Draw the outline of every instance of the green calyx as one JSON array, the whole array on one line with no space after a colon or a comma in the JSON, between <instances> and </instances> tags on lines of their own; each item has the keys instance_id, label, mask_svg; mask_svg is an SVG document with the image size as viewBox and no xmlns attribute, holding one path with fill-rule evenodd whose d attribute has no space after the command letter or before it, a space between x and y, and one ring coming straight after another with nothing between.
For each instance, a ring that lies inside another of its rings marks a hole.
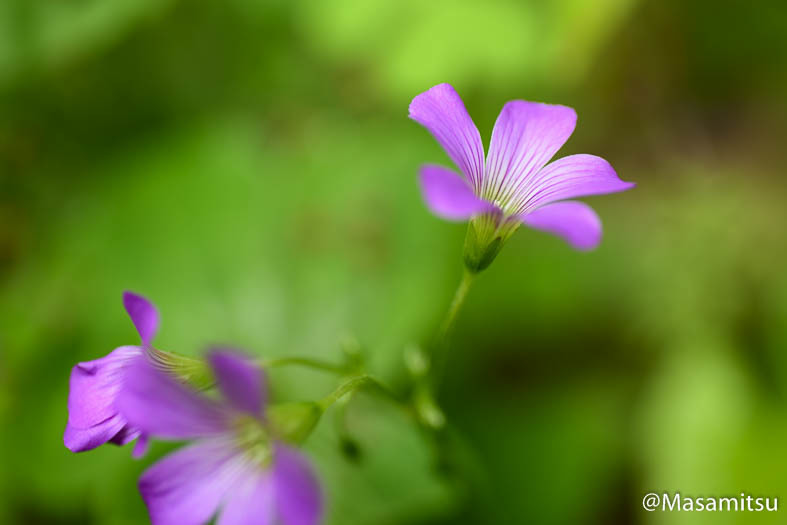
<instances>
[{"instance_id":1,"label":"green calyx","mask_svg":"<svg viewBox=\"0 0 787 525\"><path fill-rule=\"evenodd\" d=\"M300 444L309 436L316 426L323 413L323 408L316 402L293 402L269 406L267 414L272 432L280 439L293 444Z\"/></svg>"},{"instance_id":2,"label":"green calyx","mask_svg":"<svg viewBox=\"0 0 787 525\"><path fill-rule=\"evenodd\" d=\"M495 259L503 245L519 226L519 222L502 217L498 214L487 213L473 218L469 223L465 240L463 257L466 268L473 273L477 273L487 268Z\"/></svg>"},{"instance_id":3,"label":"green calyx","mask_svg":"<svg viewBox=\"0 0 787 525\"><path fill-rule=\"evenodd\" d=\"M212 372L206 361L185 356L170 352L152 348L148 348L147 351L150 358L159 369L173 376L178 380L187 385L198 390L206 390L212 387L215 382Z\"/></svg>"},{"instance_id":4,"label":"green calyx","mask_svg":"<svg viewBox=\"0 0 787 525\"><path fill-rule=\"evenodd\" d=\"M273 454L272 446L273 440L280 440L293 445L299 445L309 436L316 426L323 412L319 405L313 402L295 402L273 405L268 407L265 421L249 415L238 416L233 422L233 429L237 445L246 455L249 459L263 466L267 466L270 462Z\"/></svg>"}]
</instances>

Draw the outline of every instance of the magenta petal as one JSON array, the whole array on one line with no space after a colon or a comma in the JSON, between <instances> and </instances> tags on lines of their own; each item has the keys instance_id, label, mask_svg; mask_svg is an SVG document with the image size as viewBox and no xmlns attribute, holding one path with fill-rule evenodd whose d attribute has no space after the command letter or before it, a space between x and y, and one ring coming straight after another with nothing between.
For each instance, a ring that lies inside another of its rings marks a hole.
<instances>
[{"instance_id":1,"label":"magenta petal","mask_svg":"<svg viewBox=\"0 0 787 525\"><path fill-rule=\"evenodd\" d=\"M482 195L491 200L508 203L515 202L522 190L528 186L528 182L557 152L569 138L576 125L576 113L571 107L515 100L506 103L498 117L493 130L485 172Z\"/></svg>"},{"instance_id":2,"label":"magenta petal","mask_svg":"<svg viewBox=\"0 0 787 525\"><path fill-rule=\"evenodd\" d=\"M140 347L126 346L117 348L109 354L99 359L79 363L72 368L69 384L68 408L69 414L69 423L75 427L83 429L99 424L114 416L117 412L114 405L117 394L122 386L125 368L132 358L144 354Z\"/></svg>"},{"instance_id":3,"label":"magenta petal","mask_svg":"<svg viewBox=\"0 0 787 525\"><path fill-rule=\"evenodd\" d=\"M145 346L149 346L157 332L159 324L159 315L157 310L154 305L143 296L126 291L123 295L123 303L126 310L137 330Z\"/></svg>"},{"instance_id":4,"label":"magenta petal","mask_svg":"<svg viewBox=\"0 0 787 525\"><path fill-rule=\"evenodd\" d=\"M221 510L217 525L274 525L275 512L274 490L272 476L268 471L255 476L251 476L232 489L232 492Z\"/></svg>"},{"instance_id":5,"label":"magenta petal","mask_svg":"<svg viewBox=\"0 0 787 525\"><path fill-rule=\"evenodd\" d=\"M612 193L623 191L633 188L636 184L622 181L608 162L602 158L593 155L583 154L578 154L562 158L549 164L536 174L528 188L526 197L523 203L525 212L548 203L579 197Z\"/></svg>"},{"instance_id":6,"label":"magenta petal","mask_svg":"<svg viewBox=\"0 0 787 525\"><path fill-rule=\"evenodd\" d=\"M73 452L82 452L96 448L108 442L112 441L115 437L124 433L126 422L120 415L114 415L108 419L95 425L85 428L76 427L69 422L66 427L63 440L66 447Z\"/></svg>"},{"instance_id":7,"label":"magenta petal","mask_svg":"<svg viewBox=\"0 0 787 525\"><path fill-rule=\"evenodd\" d=\"M148 435L140 433L132 452L132 456L136 459L143 457L147 452L149 448L150 440Z\"/></svg>"},{"instance_id":8,"label":"magenta petal","mask_svg":"<svg viewBox=\"0 0 787 525\"><path fill-rule=\"evenodd\" d=\"M594 248L599 244L602 234L602 223L592 208L586 204L578 201L564 201L546 205L531 212L521 217L523 223L535 229L551 233L562 237L575 249L586 251Z\"/></svg>"},{"instance_id":9,"label":"magenta petal","mask_svg":"<svg viewBox=\"0 0 787 525\"><path fill-rule=\"evenodd\" d=\"M79 363L73 367L71 372L68 402L69 417L64 436L64 444L70 451L79 452L90 450L108 442L123 446L139 435L138 430L128 425L126 420L118 414L115 404L119 392L122 387L127 366L134 359L144 354L140 347L127 346L118 348L106 356L96 360Z\"/></svg>"},{"instance_id":10,"label":"magenta petal","mask_svg":"<svg viewBox=\"0 0 787 525\"><path fill-rule=\"evenodd\" d=\"M448 220L466 220L479 213L494 209L494 206L476 197L469 185L461 176L450 170L436 165L424 165L420 171L420 183L424 200L429 208L435 215Z\"/></svg>"},{"instance_id":11,"label":"magenta petal","mask_svg":"<svg viewBox=\"0 0 787 525\"><path fill-rule=\"evenodd\" d=\"M239 353L229 350L215 350L210 353L208 359L212 367L220 390L229 403L238 410L247 412L255 416L261 417L266 401L267 394L263 371L250 360Z\"/></svg>"},{"instance_id":12,"label":"magenta petal","mask_svg":"<svg viewBox=\"0 0 787 525\"><path fill-rule=\"evenodd\" d=\"M155 525L201 525L209 521L234 485L238 483L245 470L242 464L243 459L225 443L217 441L207 441L197 443L181 449L165 457L143 473L139 481L139 489L148 509L151 521Z\"/></svg>"},{"instance_id":13,"label":"magenta petal","mask_svg":"<svg viewBox=\"0 0 787 525\"><path fill-rule=\"evenodd\" d=\"M146 434L166 439L181 439L213 435L225 431L227 424L227 416L220 405L193 392L165 373L156 369L146 357L134 359L126 371L124 385L119 394L116 403L117 410L129 423Z\"/></svg>"},{"instance_id":14,"label":"magenta petal","mask_svg":"<svg viewBox=\"0 0 787 525\"><path fill-rule=\"evenodd\" d=\"M275 494L279 517L284 525L315 525L320 522L322 514L322 495L320 486L314 471L308 459L297 450L282 444L276 444L273 471Z\"/></svg>"},{"instance_id":15,"label":"magenta petal","mask_svg":"<svg viewBox=\"0 0 787 525\"><path fill-rule=\"evenodd\" d=\"M141 433L136 429L130 426L126 425L110 440L110 442L117 445L122 446L126 444L141 436Z\"/></svg>"},{"instance_id":16,"label":"magenta petal","mask_svg":"<svg viewBox=\"0 0 787 525\"><path fill-rule=\"evenodd\" d=\"M467 112L461 99L452 86L448 84L439 84L413 98L409 108L409 117L425 127L443 147L449 156L475 187L480 187L484 166L484 150L480 135L475 125Z\"/></svg>"}]
</instances>

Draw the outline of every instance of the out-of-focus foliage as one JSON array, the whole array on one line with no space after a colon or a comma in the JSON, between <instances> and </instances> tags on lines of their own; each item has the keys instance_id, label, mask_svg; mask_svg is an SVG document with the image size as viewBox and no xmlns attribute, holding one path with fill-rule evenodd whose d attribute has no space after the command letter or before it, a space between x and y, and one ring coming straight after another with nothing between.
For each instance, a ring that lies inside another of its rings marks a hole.
<instances>
[{"instance_id":1,"label":"out-of-focus foliage","mask_svg":"<svg viewBox=\"0 0 787 525\"><path fill-rule=\"evenodd\" d=\"M604 39L616 28L633 4L634 0L601 0L594 2L574 0L525 4L503 0L486 1L482 7L472 0L423 2L415 0L358 3L352 0L326 3L303 3L298 14L299 29L305 40L332 63L356 63L370 70L381 93L405 98L433 83L435 78L449 79L458 84L477 84L479 79L494 87L520 81L526 74L528 83L555 87L578 82L591 66Z\"/></svg>"},{"instance_id":2,"label":"out-of-focus foliage","mask_svg":"<svg viewBox=\"0 0 787 525\"><path fill-rule=\"evenodd\" d=\"M30 71L38 71L56 67L82 58L111 45L131 31L144 18L157 15L171 5L173 1L131 0L82 0L71 2L57 2L14 0L7 0L0 5L0 77L0 81L7 82Z\"/></svg>"},{"instance_id":3,"label":"out-of-focus foliage","mask_svg":"<svg viewBox=\"0 0 787 525\"><path fill-rule=\"evenodd\" d=\"M414 179L419 163L448 161L425 131L405 118L411 96L441 81L455 84L487 141L501 104L514 97L576 106L581 120L563 153L587 152L603 155L637 190L591 200L605 222L605 241L595 253L576 254L556 239L530 231L518 232L472 290L455 335L442 402L455 431L454 448L463 470L448 476L432 463L431 442L415 429L408 414L369 395L349 407L348 424L362 448L358 463L341 455L330 413L307 443L326 485L330 524L541 523L772 523L774 515L645 513L639 506L645 492L667 490L696 495L787 495L787 409L787 250L783 138L787 119L787 49L781 33L787 14L778 0L759 2L756 9L704 1L565 0L557 2L255 2L8 1L0 3L0 444L0 523L144 523L147 515L134 485L141 470L172 447L157 443L150 457L136 463L127 449L107 447L74 456L62 446L69 367L137 339L119 301L124 288L146 294L159 305L164 323L156 345L196 356L210 343L230 343L264 356L307 355L335 361L348 334L360 341L371 369L395 386L402 380L404 345L428 343L461 271L463 227L442 222L425 212ZM281 368L271 373L275 396L282 400L316 398L332 389L330 376Z\"/></svg>"}]
</instances>

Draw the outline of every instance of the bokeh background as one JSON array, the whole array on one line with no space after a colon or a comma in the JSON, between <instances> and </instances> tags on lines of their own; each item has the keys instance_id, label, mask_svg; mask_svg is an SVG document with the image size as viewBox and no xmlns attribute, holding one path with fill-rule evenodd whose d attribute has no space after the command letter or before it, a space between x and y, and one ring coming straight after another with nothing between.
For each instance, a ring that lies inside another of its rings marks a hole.
<instances>
[{"instance_id":1,"label":"bokeh background","mask_svg":"<svg viewBox=\"0 0 787 525\"><path fill-rule=\"evenodd\" d=\"M636 191L589 199L605 223L605 240L595 253L575 253L557 238L524 229L513 237L490 270L480 276L459 319L441 401L461 440L464 484L435 470L429 443L403 412L369 395L350 406L347 420L363 451L358 463L340 454L332 417L326 417L307 445L326 485L330 525L774 523L780 515L647 513L640 508L643 493L668 490L694 496L755 495L787 498L787 319L785 138L787 133L787 10L781 0L747 3L704 0L376 1L2 0L0 12L0 522L12 524L135 524L148 519L135 485L138 473L172 446L157 444L147 459L133 461L127 448L106 447L76 456L62 447L69 367L137 340L119 300L124 288L146 294L158 304L164 321L156 346L197 356L211 342L229 342L263 356L305 355L338 361L343 340L358 340L372 370L395 385L403 376L402 349L429 342L459 278L464 227L435 219L423 208L414 177L421 162L449 162L433 138L406 117L410 98L437 83L450 82L460 91L486 142L502 103L513 97L572 105L579 113L578 129L559 155L584 152L605 156ZM322 374L284 369L271 373L278 399L308 399L327 393L335 380Z\"/></svg>"}]
</instances>

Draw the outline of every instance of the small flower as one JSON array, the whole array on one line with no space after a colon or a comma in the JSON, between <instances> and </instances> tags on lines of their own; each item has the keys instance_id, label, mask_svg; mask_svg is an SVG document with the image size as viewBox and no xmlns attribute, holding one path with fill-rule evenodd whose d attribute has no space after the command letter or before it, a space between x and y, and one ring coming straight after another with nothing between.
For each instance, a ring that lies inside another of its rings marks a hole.
<instances>
[{"instance_id":1,"label":"small flower","mask_svg":"<svg viewBox=\"0 0 787 525\"><path fill-rule=\"evenodd\" d=\"M575 128L577 113L570 107L516 100L506 103L497 119L486 159L480 135L461 99L450 84L439 84L414 98L409 107L409 117L424 126L436 138L459 169L462 175L438 165L424 165L420 171L420 181L425 201L433 213L448 220L472 220L475 238L470 242L481 246L475 263L482 265L484 256L494 258L502 243L523 223L533 228L561 236L576 249L589 250L597 246L601 237L601 223L595 212L584 203L565 199L623 191L632 188L635 184L621 181L608 162L597 156L581 154L569 156L547 164L567 140Z\"/></svg>"},{"instance_id":2,"label":"small flower","mask_svg":"<svg viewBox=\"0 0 787 525\"><path fill-rule=\"evenodd\" d=\"M144 472L139 481L139 487L154 525L197 525L208 522L215 514L219 525L253 524L314 525L321 519L322 505L320 487L308 460L296 449L284 443L266 409L266 389L263 373L248 360L230 351L212 351L208 358L223 399L219 401L201 396L157 370L146 360L137 358L129 368L117 404L120 411L134 426L153 436L172 440L193 439L193 443L169 455Z\"/></svg>"},{"instance_id":3,"label":"small flower","mask_svg":"<svg viewBox=\"0 0 787 525\"><path fill-rule=\"evenodd\" d=\"M80 452L90 450L108 442L118 445L123 445L139 437L134 450L135 458L145 453L148 440L135 427L129 426L124 418L115 410L115 401L122 384L126 367L132 359L152 351L151 343L157 332L159 324L159 314L155 307L144 297L126 291L123 295L124 307L142 340L142 346L121 346L100 359L79 363L73 367L70 378L70 385L68 401L68 420L64 435L64 445L73 452Z\"/></svg>"}]
</instances>

